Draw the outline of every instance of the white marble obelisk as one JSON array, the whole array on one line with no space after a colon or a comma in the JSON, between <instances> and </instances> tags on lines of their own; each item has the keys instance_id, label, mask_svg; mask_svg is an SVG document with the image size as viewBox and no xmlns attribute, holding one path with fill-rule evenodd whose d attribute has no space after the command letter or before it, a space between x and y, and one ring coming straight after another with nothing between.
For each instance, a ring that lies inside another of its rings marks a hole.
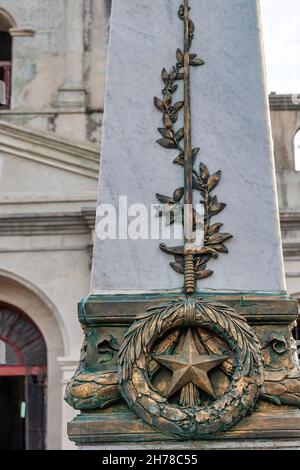
<instances>
[{"instance_id":1,"label":"white marble obelisk","mask_svg":"<svg viewBox=\"0 0 300 470\"><path fill-rule=\"evenodd\" d=\"M227 207L217 218L234 237L228 244L229 254L220 256L212 267L215 274L199 283L199 290L280 291L285 289L268 107L266 90L261 28L258 2L254 0L192 0L191 5L197 31L192 48L205 60L205 66L197 69L191 79L191 92L194 145L202 148L197 160L206 163L211 171L222 170L222 179L218 189L219 200L226 202ZM162 89L160 73L163 68L173 65L176 48L182 46L182 27L177 16L179 2L172 0L114 0L111 26L99 193L99 204L109 203L118 207L119 196L127 196L129 204L142 203L149 207L156 202L155 193L169 194L177 187L182 185L182 168L172 164L172 156L156 143L160 117L153 105L153 99ZM100 240L95 238L91 293L165 290L182 288L182 277L169 268L170 258L159 250L159 240Z\"/></svg>"}]
</instances>

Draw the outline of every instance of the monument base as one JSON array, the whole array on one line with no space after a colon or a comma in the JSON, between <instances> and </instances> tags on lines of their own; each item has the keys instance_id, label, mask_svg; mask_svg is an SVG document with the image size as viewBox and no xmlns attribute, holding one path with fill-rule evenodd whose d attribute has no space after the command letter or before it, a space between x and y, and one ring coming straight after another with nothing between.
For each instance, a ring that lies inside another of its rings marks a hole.
<instances>
[{"instance_id":1,"label":"monument base","mask_svg":"<svg viewBox=\"0 0 300 470\"><path fill-rule=\"evenodd\" d=\"M96 413L85 413L77 417L69 424L68 429L69 438L77 444L81 449L108 450L124 450L151 449L158 450L195 449L199 450L228 449L234 450L247 449L287 449L300 450L300 410L287 407L280 409L273 407L268 407L264 404L259 406L253 414L243 420L230 430L211 439L188 441L176 440L155 431L132 413L128 412L120 413L107 412L100 415Z\"/></svg>"},{"instance_id":2,"label":"monument base","mask_svg":"<svg viewBox=\"0 0 300 470\"><path fill-rule=\"evenodd\" d=\"M298 314L298 302L284 293L264 292L226 292L200 293L188 297L194 301L209 302L209 305L227 305L243 316L254 330L259 340L264 362L264 382L259 399L251 415L247 416L230 429L199 440L178 439L160 432L131 411L123 399L120 390L117 373L117 359L120 346L128 329L135 319L149 308L172 302L180 302L186 300L186 296L179 292L152 293L112 295L90 295L79 304L79 318L85 332L85 338L79 367L67 389L65 398L70 405L82 412L68 426L69 439L82 448L105 449L224 449L250 449L261 448L300 449L300 376L294 341L292 337L292 329Z\"/></svg>"}]
</instances>

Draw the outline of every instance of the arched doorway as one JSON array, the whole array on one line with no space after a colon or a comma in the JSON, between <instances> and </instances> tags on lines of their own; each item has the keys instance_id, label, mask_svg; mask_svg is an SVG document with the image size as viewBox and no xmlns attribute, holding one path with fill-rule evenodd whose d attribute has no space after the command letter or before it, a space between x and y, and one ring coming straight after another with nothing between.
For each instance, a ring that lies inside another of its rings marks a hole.
<instances>
[{"instance_id":1,"label":"arched doorway","mask_svg":"<svg viewBox=\"0 0 300 470\"><path fill-rule=\"evenodd\" d=\"M38 327L24 312L17 308L8 304L0 303L0 410L1 420L0 449L12 450L31 449L41 450L45 448L46 422L46 395L47 373L47 353L44 339Z\"/></svg>"}]
</instances>

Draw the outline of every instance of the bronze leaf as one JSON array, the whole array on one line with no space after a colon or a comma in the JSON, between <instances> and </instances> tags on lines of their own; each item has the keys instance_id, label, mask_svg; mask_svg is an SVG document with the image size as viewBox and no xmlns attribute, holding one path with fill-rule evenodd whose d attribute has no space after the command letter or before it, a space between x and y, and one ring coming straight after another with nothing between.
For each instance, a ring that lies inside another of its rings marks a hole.
<instances>
[{"instance_id":1,"label":"bronze leaf","mask_svg":"<svg viewBox=\"0 0 300 470\"><path fill-rule=\"evenodd\" d=\"M172 102L172 98L171 94L167 93L164 98L164 103L165 107L169 107L170 106Z\"/></svg>"},{"instance_id":2,"label":"bronze leaf","mask_svg":"<svg viewBox=\"0 0 300 470\"><path fill-rule=\"evenodd\" d=\"M164 113L163 120L163 122L166 128L168 129L172 129L173 125L172 121L168 114L166 113Z\"/></svg>"},{"instance_id":3,"label":"bronze leaf","mask_svg":"<svg viewBox=\"0 0 300 470\"><path fill-rule=\"evenodd\" d=\"M173 140L166 138L161 138L163 139L158 139L156 142L160 145L165 148L176 149L177 147Z\"/></svg>"},{"instance_id":4,"label":"bronze leaf","mask_svg":"<svg viewBox=\"0 0 300 470\"><path fill-rule=\"evenodd\" d=\"M184 160L182 156L180 155L178 155L173 161L173 163L178 164L182 166L184 165Z\"/></svg>"},{"instance_id":5,"label":"bronze leaf","mask_svg":"<svg viewBox=\"0 0 300 470\"><path fill-rule=\"evenodd\" d=\"M166 85L166 83L167 83L169 79L169 75L166 70L167 69L163 68L162 73L162 79Z\"/></svg>"},{"instance_id":6,"label":"bronze leaf","mask_svg":"<svg viewBox=\"0 0 300 470\"><path fill-rule=\"evenodd\" d=\"M223 244L213 245L213 247L216 251L220 253L224 253L227 254L228 252L228 250L226 246L222 243Z\"/></svg>"},{"instance_id":7,"label":"bronze leaf","mask_svg":"<svg viewBox=\"0 0 300 470\"><path fill-rule=\"evenodd\" d=\"M169 254L179 254L184 255L185 253L184 246L168 247L163 243L162 243L159 245L161 250Z\"/></svg>"},{"instance_id":8,"label":"bronze leaf","mask_svg":"<svg viewBox=\"0 0 300 470\"><path fill-rule=\"evenodd\" d=\"M180 102L176 102L173 107L173 112L177 113L184 105L184 101L178 101Z\"/></svg>"},{"instance_id":9,"label":"bronze leaf","mask_svg":"<svg viewBox=\"0 0 300 470\"><path fill-rule=\"evenodd\" d=\"M207 182L210 175L207 166L203 163L201 161L199 168L201 178L205 183Z\"/></svg>"},{"instance_id":10,"label":"bronze leaf","mask_svg":"<svg viewBox=\"0 0 300 470\"><path fill-rule=\"evenodd\" d=\"M202 191L203 189L203 188L199 182L194 176L193 179L193 189L195 189L199 191Z\"/></svg>"},{"instance_id":11,"label":"bronze leaf","mask_svg":"<svg viewBox=\"0 0 300 470\"><path fill-rule=\"evenodd\" d=\"M162 111L160 112L165 112L165 105L163 101L156 97L154 97L154 104L158 110Z\"/></svg>"},{"instance_id":12,"label":"bronze leaf","mask_svg":"<svg viewBox=\"0 0 300 470\"><path fill-rule=\"evenodd\" d=\"M175 67L173 67L173 69L170 75L170 78L172 82L175 81L175 80L177 76L177 71Z\"/></svg>"},{"instance_id":13,"label":"bronze leaf","mask_svg":"<svg viewBox=\"0 0 300 470\"><path fill-rule=\"evenodd\" d=\"M161 202L163 204L174 204L174 202L173 198L157 193L156 192L156 196L160 203Z\"/></svg>"},{"instance_id":14,"label":"bronze leaf","mask_svg":"<svg viewBox=\"0 0 300 470\"><path fill-rule=\"evenodd\" d=\"M228 233L215 233L211 235L208 240L208 244L217 244L222 243L227 240L233 237L232 236L232 235Z\"/></svg>"},{"instance_id":15,"label":"bronze leaf","mask_svg":"<svg viewBox=\"0 0 300 470\"><path fill-rule=\"evenodd\" d=\"M192 59L190 62L190 65L193 66L200 66L205 64L205 62L199 58L194 58L196 59Z\"/></svg>"},{"instance_id":16,"label":"bronze leaf","mask_svg":"<svg viewBox=\"0 0 300 470\"><path fill-rule=\"evenodd\" d=\"M180 187L182 188L178 188L174 191L173 195L173 199L175 202L179 202L182 198L184 194L184 187Z\"/></svg>"},{"instance_id":17,"label":"bronze leaf","mask_svg":"<svg viewBox=\"0 0 300 470\"><path fill-rule=\"evenodd\" d=\"M158 128L158 130L163 137L168 139L173 140L174 135L173 131L170 130L165 128Z\"/></svg>"},{"instance_id":18,"label":"bronze leaf","mask_svg":"<svg viewBox=\"0 0 300 470\"><path fill-rule=\"evenodd\" d=\"M212 225L209 229L209 232L208 230L209 235L211 235L217 232L222 228L223 224L221 223L216 223Z\"/></svg>"},{"instance_id":19,"label":"bronze leaf","mask_svg":"<svg viewBox=\"0 0 300 470\"><path fill-rule=\"evenodd\" d=\"M215 215L221 212L226 206L226 204L224 203L213 203L210 208L212 216L213 215Z\"/></svg>"},{"instance_id":20,"label":"bronze leaf","mask_svg":"<svg viewBox=\"0 0 300 470\"><path fill-rule=\"evenodd\" d=\"M199 271L200 270L196 271L196 279L203 279L208 277L212 275L213 273L213 271L209 270L201 270Z\"/></svg>"},{"instance_id":21,"label":"bronze leaf","mask_svg":"<svg viewBox=\"0 0 300 470\"><path fill-rule=\"evenodd\" d=\"M184 265L183 267L180 263L176 262L171 262L170 265L174 271L175 271L180 274L184 274L185 270L184 269Z\"/></svg>"},{"instance_id":22,"label":"bronze leaf","mask_svg":"<svg viewBox=\"0 0 300 470\"><path fill-rule=\"evenodd\" d=\"M184 56L182 51L178 48L176 54L176 56L178 63L183 64Z\"/></svg>"},{"instance_id":23,"label":"bronze leaf","mask_svg":"<svg viewBox=\"0 0 300 470\"><path fill-rule=\"evenodd\" d=\"M218 184L220 180L221 176L221 170L219 170L211 176L209 177L208 182L208 189L210 193Z\"/></svg>"},{"instance_id":24,"label":"bronze leaf","mask_svg":"<svg viewBox=\"0 0 300 470\"><path fill-rule=\"evenodd\" d=\"M192 153L193 165L194 163L198 153L200 150L200 149L201 148L197 147L193 149L192 148Z\"/></svg>"},{"instance_id":25,"label":"bronze leaf","mask_svg":"<svg viewBox=\"0 0 300 470\"><path fill-rule=\"evenodd\" d=\"M176 138L179 143L184 137L184 128L182 128L178 130L176 134Z\"/></svg>"}]
</instances>

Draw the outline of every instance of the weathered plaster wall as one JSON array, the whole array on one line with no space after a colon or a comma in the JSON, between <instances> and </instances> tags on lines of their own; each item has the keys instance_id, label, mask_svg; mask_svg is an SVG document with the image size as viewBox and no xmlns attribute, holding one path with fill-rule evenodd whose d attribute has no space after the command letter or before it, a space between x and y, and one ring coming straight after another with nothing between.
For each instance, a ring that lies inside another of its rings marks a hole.
<instances>
[{"instance_id":1,"label":"weathered plaster wall","mask_svg":"<svg viewBox=\"0 0 300 470\"><path fill-rule=\"evenodd\" d=\"M61 400L66 382L76 368L83 335L77 319L77 302L89 292L93 215L89 214L96 206L96 193L106 68L106 47L108 36L109 0L2 0L0 7L0 27L2 11L5 22L10 21L13 44L11 106L8 110L0 109L0 230L0 298L24 310L40 327L45 337L48 354L48 391L47 448L69 448L73 445L67 440L66 425L75 412ZM38 302L39 292L47 301L47 311Z\"/></svg>"},{"instance_id":2,"label":"weathered plaster wall","mask_svg":"<svg viewBox=\"0 0 300 470\"><path fill-rule=\"evenodd\" d=\"M300 104L298 98L291 95L280 95L272 94L270 98L271 118L275 160L279 207L281 218L281 227L285 265L285 269L287 284L287 289L290 294L300 294L300 172L295 171L294 150L294 138L296 133L300 127Z\"/></svg>"},{"instance_id":3,"label":"weathered plaster wall","mask_svg":"<svg viewBox=\"0 0 300 470\"><path fill-rule=\"evenodd\" d=\"M280 210L291 211L300 210L300 172L295 172L294 153L294 137L296 133L300 128L300 105L299 109L281 110L271 110L271 117L274 146L274 151L276 167L278 193Z\"/></svg>"},{"instance_id":4,"label":"weathered plaster wall","mask_svg":"<svg viewBox=\"0 0 300 470\"><path fill-rule=\"evenodd\" d=\"M87 217L87 209L95 206L97 179L88 177L54 167L45 163L33 161L0 151L0 275L0 300L16 305L28 314L42 330L46 340L48 357L48 382L47 449L69 448L73 445L68 441L66 433L66 423L74 413L62 400L66 380L76 368L83 335L77 319L77 302L88 293L89 288L92 232ZM47 299L48 305L47 318L43 316L43 311L37 309L34 303L28 302L28 298L36 293L41 293ZM7 285L9 278L20 280L29 286L29 292L18 296L19 284ZM18 144L22 149L22 140Z\"/></svg>"},{"instance_id":5,"label":"weathered plaster wall","mask_svg":"<svg viewBox=\"0 0 300 470\"><path fill-rule=\"evenodd\" d=\"M19 28L30 29L35 31L34 37L14 37L13 42L12 107L15 111L41 111L52 105L56 97L57 89L63 79L63 62L64 8L64 3L60 0L43 1L33 0L22 1L18 0L3 0L1 4L14 18Z\"/></svg>"},{"instance_id":6,"label":"weathered plaster wall","mask_svg":"<svg viewBox=\"0 0 300 470\"><path fill-rule=\"evenodd\" d=\"M10 111L0 110L0 118L18 125L29 126L40 130L53 132L80 141L88 140L97 144L100 139L100 129L103 109L106 62L106 46L108 38L108 9L106 0L35 0L2 0L1 5L13 18L17 26L17 30L31 30L33 35L13 34L13 55L11 107ZM70 92L70 78L74 75L81 85ZM67 101L71 96L71 104Z\"/></svg>"}]
</instances>

